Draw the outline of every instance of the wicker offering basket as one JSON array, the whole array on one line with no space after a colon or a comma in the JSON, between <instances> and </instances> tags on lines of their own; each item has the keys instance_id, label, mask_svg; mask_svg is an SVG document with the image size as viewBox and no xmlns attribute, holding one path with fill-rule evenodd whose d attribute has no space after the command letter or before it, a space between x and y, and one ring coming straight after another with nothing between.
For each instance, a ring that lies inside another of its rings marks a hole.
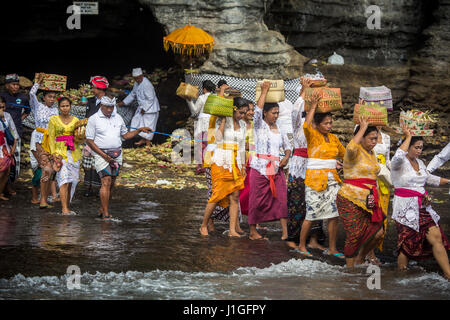
<instances>
[{"instance_id":1,"label":"wicker offering basket","mask_svg":"<svg viewBox=\"0 0 450 320\"><path fill-rule=\"evenodd\" d=\"M334 88L321 87L317 88L305 88L305 111L309 112L311 105L311 100L315 92L319 95L319 99L316 112L321 113L331 112L342 109L342 102L341 97L340 88Z\"/></svg>"},{"instance_id":2,"label":"wicker offering basket","mask_svg":"<svg viewBox=\"0 0 450 320\"><path fill-rule=\"evenodd\" d=\"M301 80L310 80L311 82L311 87L322 87L326 86L327 82L327 80L325 79L312 79L305 77L301 77Z\"/></svg>"},{"instance_id":3,"label":"wicker offering basket","mask_svg":"<svg viewBox=\"0 0 450 320\"><path fill-rule=\"evenodd\" d=\"M276 103L284 101L285 99L284 80L269 80L265 79L262 81L258 81L256 87L256 94L255 98L256 103L258 101L261 94L261 85L265 82L267 81L271 83L270 86L269 90L267 93L266 97L265 102L272 103Z\"/></svg>"},{"instance_id":4,"label":"wicker offering basket","mask_svg":"<svg viewBox=\"0 0 450 320\"><path fill-rule=\"evenodd\" d=\"M205 103L204 110L204 112L213 115L217 116L232 117L233 115L233 101L234 100L210 94L212 95L209 95Z\"/></svg>"},{"instance_id":5,"label":"wicker offering basket","mask_svg":"<svg viewBox=\"0 0 450 320\"><path fill-rule=\"evenodd\" d=\"M41 84L39 88L42 90L52 91L56 91L61 92L66 91L67 80L67 76L60 75L54 74L44 74L42 83ZM37 82L37 79L39 74L37 73L36 72L34 82Z\"/></svg>"},{"instance_id":6,"label":"wicker offering basket","mask_svg":"<svg viewBox=\"0 0 450 320\"><path fill-rule=\"evenodd\" d=\"M401 111L399 119L400 128L397 128L397 131L402 133L401 126L405 125L410 130L413 135L418 136L433 136L433 129L429 129L432 123L437 121L431 116L429 111L424 112L414 109L406 111Z\"/></svg>"},{"instance_id":7,"label":"wicker offering basket","mask_svg":"<svg viewBox=\"0 0 450 320\"><path fill-rule=\"evenodd\" d=\"M378 105L364 105L356 104L354 108L353 118L354 124L359 124L359 116L369 116L368 121L369 125L374 126L388 126L388 120L387 111L386 107Z\"/></svg>"},{"instance_id":8,"label":"wicker offering basket","mask_svg":"<svg viewBox=\"0 0 450 320\"><path fill-rule=\"evenodd\" d=\"M88 118L77 121L75 124L74 135L74 141L77 143L81 144L85 142L86 138L85 133L86 127L88 120Z\"/></svg>"},{"instance_id":9,"label":"wicker offering basket","mask_svg":"<svg viewBox=\"0 0 450 320\"><path fill-rule=\"evenodd\" d=\"M190 100L194 100L198 98L198 92L199 88L196 86L192 85L188 83L181 82L179 86L176 91L176 95L177 95L184 99Z\"/></svg>"}]
</instances>

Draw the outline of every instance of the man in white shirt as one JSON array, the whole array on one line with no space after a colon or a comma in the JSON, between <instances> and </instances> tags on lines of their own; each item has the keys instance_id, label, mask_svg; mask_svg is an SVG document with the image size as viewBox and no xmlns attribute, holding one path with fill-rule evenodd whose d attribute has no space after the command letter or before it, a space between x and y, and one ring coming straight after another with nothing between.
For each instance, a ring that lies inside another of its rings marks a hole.
<instances>
[{"instance_id":1,"label":"man in white shirt","mask_svg":"<svg viewBox=\"0 0 450 320\"><path fill-rule=\"evenodd\" d=\"M155 131L159 115L160 107L154 88L151 82L144 76L141 68L135 68L131 71L135 81L132 91L124 100L116 105L119 107L130 104L134 100L138 101L138 107L131 121L131 127L137 128L148 127ZM147 146L151 145L151 141L153 137L154 133L146 133L143 132L139 133L142 139L134 144L141 145L145 143Z\"/></svg>"},{"instance_id":2,"label":"man in white shirt","mask_svg":"<svg viewBox=\"0 0 450 320\"><path fill-rule=\"evenodd\" d=\"M142 132L149 133L151 129L144 127L128 132L123 119L115 110L115 100L103 95L100 101L100 108L97 113L91 116L88 121L86 129L86 143L92 150L94 154L94 162L95 168L101 179L100 199L101 203L100 213L104 219L111 219L108 209L109 199L122 163L122 139L130 139Z\"/></svg>"},{"instance_id":3,"label":"man in white shirt","mask_svg":"<svg viewBox=\"0 0 450 320\"><path fill-rule=\"evenodd\" d=\"M203 112L204 106L208 97L212 93L214 93L216 88L213 82L209 80L205 80L202 84L202 90L203 94L198 97L195 103L191 100L187 100L188 105L190 109L192 117L197 118L194 125L194 138L197 140L206 141L208 134L210 115ZM201 149L198 145L194 148L195 156L195 160L197 164L196 174L204 173L206 171L203 167L204 157L204 153L207 146L207 142L201 142ZM196 144L200 144L200 142L196 140Z\"/></svg>"},{"instance_id":4,"label":"man in white shirt","mask_svg":"<svg viewBox=\"0 0 450 320\"><path fill-rule=\"evenodd\" d=\"M448 143L444 149L432 159L432 161L428 164L427 169L428 172L431 173L441 166L450 159L450 143Z\"/></svg>"}]
</instances>

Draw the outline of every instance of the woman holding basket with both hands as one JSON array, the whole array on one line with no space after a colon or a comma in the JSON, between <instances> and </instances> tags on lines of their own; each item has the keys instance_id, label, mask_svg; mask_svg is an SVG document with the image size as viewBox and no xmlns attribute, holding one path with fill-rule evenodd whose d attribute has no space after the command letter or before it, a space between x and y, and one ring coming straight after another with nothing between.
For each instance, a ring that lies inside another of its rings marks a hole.
<instances>
[{"instance_id":1,"label":"woman holding basket with both hands","mask_svg":"<svg viewBox=\"0 0 450 320\"><path fill-rule=\"evenodd\" d=\"M233 117L211 117L210 121L215 121L215 141L216 147L213 155L211 159L212 194L205 209L203 221L199 231L202 236L208 236L208 225L211 215L218 204L225 209L229 206L229 237L240 237L242 231L239 224L239 191L244 188L245 168L245 141L246 123L242 120L248 110L248 103L245 99L239 98L234 98L233 104L234 106ZM219 94L223 98L223 93L227 86L223 85Z\"/></svg>"},{"instance_id":2,"label":"woman holding basket with both hands","mask_svg":"<svg viewBox=\"0 0 450 320\"><path fill-rule=\"evenodd\" d=\"M401 271L406 269L410 259L417 260L424 260L434 257L443 271L445 278L450 279L450 268L448 256L449 243L439 223L440 216L431 208L431 199L425 189L425 184L436 186L448 184L449 180L427 173L425 164L419 158L422 152L424 144L423 137L413 136L404 125L402 128L405 139L391 160L391 175L395 190L394 191L393 211L392 218L396 223L398 235L397 247L398 251L398 267Z\"/></svg>"}]
</instances>

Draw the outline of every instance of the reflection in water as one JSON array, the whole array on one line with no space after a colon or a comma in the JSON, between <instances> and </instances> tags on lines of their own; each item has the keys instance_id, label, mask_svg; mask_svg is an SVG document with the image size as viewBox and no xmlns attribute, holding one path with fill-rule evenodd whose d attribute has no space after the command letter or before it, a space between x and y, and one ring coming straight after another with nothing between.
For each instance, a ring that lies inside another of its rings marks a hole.
<instances>
[{"instance_id":1,"label":"reflection in water","mask_svg":"<svg viewBox=\"0 0 450 320\"><path fill-rule=\"evenodd\" d=\"M271 241L251 241L246 238L232 239L222 233L229 228L227 223L216 223L216 232L205 238L197 234L206 201L204 190L155 190L144 192L134 189L120 189L111 206L115 221L106 221L96 218L97 199L79 200L72 205L80 215L74 216L61 216L56 214L59 208L44 211L33 208L21 211L0 207L0 290L3 298L70 298L87 299L91 298L118 299L138 298L149 299L359 299L450 299L450 284L435 272L440 270L435 262L416 264L406 273L397 273L393 252L396 244L395 225L391 222L388 227L384 250L380 258L388 263L382 267L382 290L368 290L366 284L368 276L364 268L351 273L343 267L343 261L314 251L315 259L304 259L299 254L291 252L284 242L279 240L279 223L271 223L266 234ZM65 273L69 265L78 265L82 273L82 291L70 293L65 287ZM442 214L441 222L447 231L450 218L444 214L444 204L439 208L436 204L435 209ZM343 231L341 227L338 238L338 248L343 246Z\"/></svg>"},{"instance_id":2,"label":"reflection in water","mask_svg":"<svg viewBox=\"0 0 450 320\"><path fill-rule=\"evenodd\" d=\"M3 246L12 245L14 240L15 233L16 221L15 214L9 209L4 209L1 214L0 217L0 246Z\"/></svg>"}]
</instances>

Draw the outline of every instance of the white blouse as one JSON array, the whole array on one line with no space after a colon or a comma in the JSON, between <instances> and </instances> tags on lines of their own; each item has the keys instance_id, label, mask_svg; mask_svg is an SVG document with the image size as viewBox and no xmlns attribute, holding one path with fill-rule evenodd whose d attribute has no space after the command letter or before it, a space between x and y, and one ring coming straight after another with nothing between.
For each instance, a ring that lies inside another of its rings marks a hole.
<instances>
[{"instance_id":1,"label":"white blouse","mask_svg":"<svg viewBox=\"0 0 450 320\"><path fill-rule=\"evenodd\" d=\"M246 126L245 121L239 120L240 130L234 130L233 117L226 117L225 119L224 136L218 132L222 119L217 119L215 127L216 128L215 135L216 141L215 143L216 147L213 155L211 159L211 162L232 172L233 165L236 161L240 171L245 165L245 144ZM222 144L226 144L236 146L237 150L235 158L234 156L234 150L223 149Z\"/></svg>"},{"instance_id":2,"label":"white blouse","mask_svg":"<svg viewBox=\"0 0 450 320\"><path fill-rule=\"evenodd\" d=\"M302 114L304 111L305 100L300 96L294 104L292 115L292 119L294 131L293 134L294 149L307 148L307 143L306 138L304 134L303 125L306 118L302 118ZM289 172L294 179L300 177L305 180L306 167L308 159L300 156L293 155L290 160L289 167Z\"/></svg>"},{"instance_id":3,"label":"white blouse","mask_svg":"<svg viewBox=\"0 0 450 320\"><path fill-rule=\"evenodd\" d=\"M277 156L281 161L280 149L288 150L292 150L292 148L286 133L280 130L280 133L272 133L270 127L263 119L263 110L256 105L253 120L256 154ZM269 160L260 158L256 156L252 158L250 166L262 175L266 176L266 167ZM274 162L275 166L275 172L278 172L279 160ZM279 139L273 139L278 135Z\"/></svg>"},{"instance_id":4,"label":"white blouse","mask_svg":"<svg viewBox=\"0 0 450 320\"><path fill-rule=\"evenodd\" d=\"M48 125L50 117L54 116L59 114L58 108L54 106L49 107L38 101L36 94L39 87L39 83L35 83L30 91L30 104L32 111L36 128L48 129ZM30 143L30 150L36 151L35 143L42 143L44 135L43 133L39 132L35 129L32 133Z\"/></svg>"},{"instance_id":5,"label":"white blouse","mask_svg":"<svg viewBox=\"0 0 450 320\"><path fill-rule=\"evenodd\" d=\"M293 105L289 100L285 100L283 101L278 103L279 109L279 116L277 120L277 125L281 131L282 131L287 134L289 133L293 134L293 118L292 120Z\"/></svg>"},{"instance_id":6,"label":"white blouse","mask_svg":"<svg viewBox=\"0 0 450 320\"><path fill-rule=\"evenodd\" d=\"M373 150L374 150L376 156L380 155L381 154L385 157L386 165L389 169L390 167L390 136L382 132L381 133L382 137L382 141L381 143L377 143Z\"/></svg>"},{"instance_id":7,"label":"white blouse","mask_svg":"<svg viewBox=\"0 0 450 320\"><path fill-rule=\"evenodd\" d=\"M421 193L425 193L425 184L436 186L440 186L440 177L430 174L426 171L426 167L422 160L417 159L419 166L419 172L415 171L410 162L406 157L407 153L399 148L395 154L391 161L391 178L395 188L403 188L412 190ZM394 195L393 206L393 213L392 217L394 220L419 232L419 212L418 197L400 197ZM431 205L427 205L426 209L430 214L436 225L441 217L432 209Z\"/></svg>"},{"instance_id":8,"label":"white blouse","mask_svg":"<svg viewBox=\"0 0 450 320\"><path fill-rule=\"evenodd\" d=\"M208 92L205 94L203 94L198 97L195 103L191 100L187 100L187 103L191 112L191 116L198 119L197 120L194 125L194 134L196 138L203 132L207 132L209 128L210 115L203 112L206 101L208 96L212 93Z\"/></svg>"},{"instance_id":9,"label":"white blouse","mask_svg":"<svg viewBox=\"0 0 450 320\"><path fill-rule=\"evenodd\" d=\"M18 133L15 126L14 122L11 116L8 112L4 112L4 116L5 120L1 119L5 125L7 129L8 127L10 131L16 139L19 137ZM5 146L9 153L11 149L7 142L6 135L4 138L4 144L0 146L0 158L4 158L3 150L3 146ZM0 121L0 131L6 132L5 131L5 129L2 123Z\"/></svg>"}]
</instances>

